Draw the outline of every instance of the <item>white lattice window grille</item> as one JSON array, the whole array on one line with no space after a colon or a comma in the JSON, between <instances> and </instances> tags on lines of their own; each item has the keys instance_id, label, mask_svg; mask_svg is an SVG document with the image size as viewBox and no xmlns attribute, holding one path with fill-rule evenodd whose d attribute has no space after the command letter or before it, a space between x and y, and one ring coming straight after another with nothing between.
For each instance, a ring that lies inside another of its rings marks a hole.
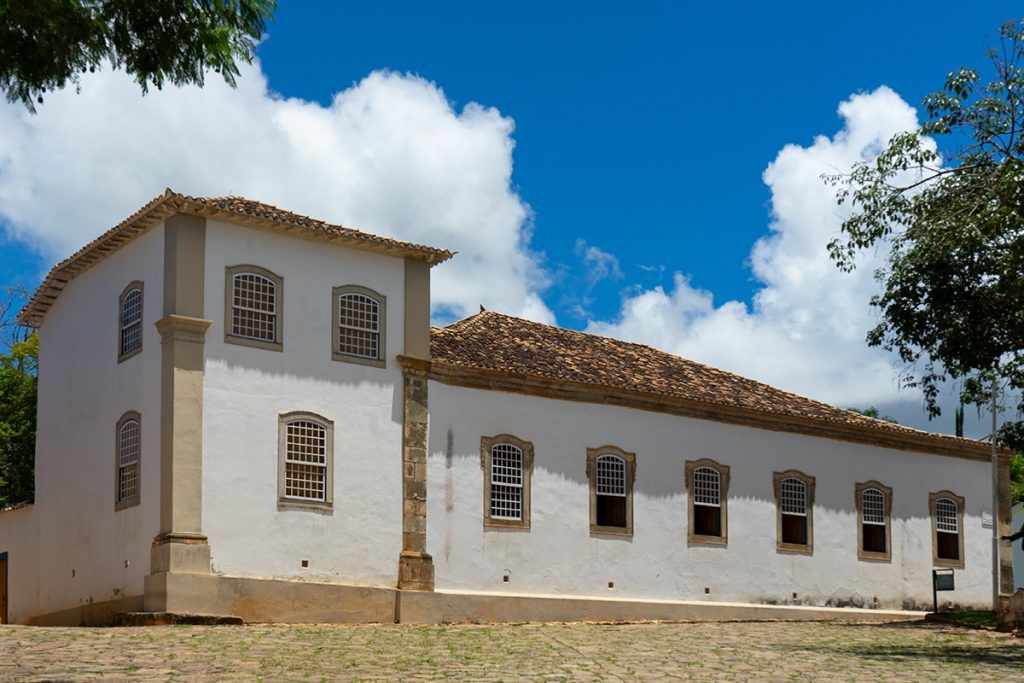
<instances>
[{"instance_id":1,"label":"white lattice window grille","mask_svg":"<svg viewBox=\"0 0 1024 683\"><path fill-rule=\"evenodd\" d=\"M124 422L120 427L118 433L118 502L133 498L139 494L139 470L141 443L141 433L140 424L137 420L131 419Z\"/></svg>"},{"instance_id":2,"label":"white lattice window grille","mask_svg":"<svg viewBox=\"0 0 1024 683\"><path fill-rule=\"evenodd\" d=\"M521 520L523 513L523 488L524 478L522 450L516 446L505 443L499 443L492 446L490 456L491 474L490 517L498 519Z\"/></svg>"},{"instance_id":3,"label":"white lattice window grille","mask_svg":"<svg viewBox=\"0 0 1024 683\"><path fill-rule=\"evenodd\" d=\"M694 505L721 507L721 474L716 470L709 467L698 467L693 472Z\"/></svg>"},{"instance_id":4,"label":"white lattice window grille","mask_svg":"<svg viewBox=\"0 0 1024 683\"><path fill-rule=\"evenodd\" d=\"M267 342L276 342L278 293L276 284L273 280L257 273L249 272L240 272L232 276L232 335Z\"/></svg>"},{"instance_id":5,"label":"white lattice window grille","mask_svg":"<svg viewBox=\"0 0 1024 683\"><path fill-rule=\"evenodd\" d=\"M807 516L807 486L803 481L793 478L788 478L781 481L781 501L782 513L788 515Z\"/></svg>"},{"instance_id":6,"label":"white lattice window grille","mask_svg":"<svg viewBox=\"0 0 1024 683\"><path fill-rule=\"evenodd\" d=\"M339 353L364 358L376 360L380 358L380 303L367 295L356 293L349 293L338 296Z\"/></svg>"},{"instance_id":7,"label":"white lattice window grille","mask_svg":"<svg viewBox=\"0 0 1024 683\"><path fill-rule=\"evenodd\" d=\"M885 498L885 494L877 489L869 488L862 491L862 520L864 524L882 525L886 525Z\"/></svg>"},{"instance_id":8,"label":"white lattice window grille","mask_svg":"<svg viewBox=\"0 0 1024 683\"><path fill-rule=\"evenodd\" d=\"M626 462L620 457L613 455L600 455L596 461L596 495L602 495L622 497L626 497Z\"/></svg>"},{"instance_id":9,"label":"white lattice window grille","mask_svg":"<svg viewBox=\"0 0 1024 683\"><path fill-rule=\"evenodd\" d=\"M284 489L284 497L305 501L327 502L328 446L328 436L326 427L312 420L294 420L286 424L285 444Z\"/></svg>"},{"instance_id":10,"label":"white lattice window grille","mask_svg":"<svg viewBox=\"0 0 1024 683\"><path fill-rule=\"evenodd\" d=\"M121 300L120 354L124 355L142 346L142 312L143 294L141 289L135 288L124 294Z\"/></svg>"},{"instance_id":11,"label":"white lattice window grille","mask_svg":"<svg viewBox=\"0 0 1024 683\"><path fill-rule=\"evenodd\" d=\"M958 517L958 506L956 502L948 498L939 498L936 502L936 529L940 532L956 534L959 532Z\"/></svg>"}]
</instances>

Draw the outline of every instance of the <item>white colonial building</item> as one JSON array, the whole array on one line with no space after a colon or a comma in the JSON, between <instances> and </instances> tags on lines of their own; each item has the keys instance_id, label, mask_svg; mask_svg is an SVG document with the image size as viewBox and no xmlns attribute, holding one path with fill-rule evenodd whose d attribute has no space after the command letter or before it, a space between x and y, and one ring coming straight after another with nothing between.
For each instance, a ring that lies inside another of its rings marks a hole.
<instances>
[{"instance_id":1,"label":"white colonial building","mask_svg":"<svg viewBox=\"0 0 1024 683\"><path fill-rule=\"evenodd\" d=\"M857 415L646 347L574 332L485 311L444 328L430 327L430 269L453 254L332 225L241 198L192 198L168 191L53 269L21 316L39 331L40 351L35 503L0 512L0 620L44 624L109 623L118 612L235 615L249 621L474 621L478 620L877 616L930 606L932 568L954 567L957 589L942 597L965 606L992 604L992 514L1002 533L1010 531L1006 453L995 511L988 444L909 429ZM1001 544L1002 591L1012 590L1011 548Z\"/></svg>"}]
</instances>

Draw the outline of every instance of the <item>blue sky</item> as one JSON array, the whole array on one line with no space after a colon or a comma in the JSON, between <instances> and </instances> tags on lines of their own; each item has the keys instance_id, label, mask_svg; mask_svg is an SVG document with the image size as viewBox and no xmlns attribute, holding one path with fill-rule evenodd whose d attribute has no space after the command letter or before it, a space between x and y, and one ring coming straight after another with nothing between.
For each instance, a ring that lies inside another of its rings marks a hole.
<instances>
[{"instance_id":1,"label":"blue sky","mask_svg":"<svg viewBox=\"0 0 1024 683\"><path fill-rule=\"evenodd\" d=\"M814 234L807 226L836 223L836 211L822 204L819 176L835 158L847 161L868 155L886 135L913 122L913 108L958 65L985 65L985 49L1015 10L1011 3L914 3L698 5L675 2L431 2L326 3L282 1L258 54L259 66L245 81L253 85L262 73L269 92L226 93L213 82L204 92L167 91L145 97L97 77L83 81L82 95L54 96L34 119L8 104L0 113L0 223L8 235L0 252L0 282L34 285L54 260L115 223L168 185L202 195L236 191L338 221L384 231L394 222L397 234L446 246L444 232L402 232L402 220L432 225L445 211L336 209L315 198L275 191L273 153L261 151L268 171L258 181L232 181L238 168L214 175L197 170L199 157L166 169L138 137L160 137L174 156L202 155L191 145L190 116L208 106L223 128L201 133L227 140L237 117L280 119L299 108L307 118L289 128L292 140L322 124L342 131L344 124L320 120L340 108L334 96L347 92L345 122L358 117L358 103L424 101L434 83L452 109L436 130L424 123L423 138L486 129L488 142L515 141L508 179L498 153L476 159L452 183L490 170L507 191L494 194L523 246L510 252L524 283L494 306L558 324L642 341L835 403L874 403L921 417L916 394L894 391L893 364L859 350L870 318L866 310L824 320L828 299L808 302L793 292L834 289L838 309L865 302L872 291L864 278L849 286L821 264L831 227ZM118 140L104 96L134 113L119 127L143 132ZM491 301L480 275L459 274L448 281L473 277L475 290L451 310L464 312L477 301ZM80 213L59 205L97 194L118 193L118 200ZM462 264L474 260L473 238L491 239L484 210L462 219L480 221L481 235L466 237ZM311 179L325 175L336 158L299 167ZM168 103L181 112L145 128ZM807 344L828 350L836 337L835 352L810 360ZM246 147L245 138L226 144L220 155ZM399 79L365 78L382 70L398 73ZM751 338L735 348L724 342L746 333ZM479 115L472 102L495 111ZM528 205L528 218L514 215Z\"/></svg>"},{"instance_id":2,"label":"blue sky","mask_svg":"<svg viewBox=\"0 0 1024 683\"><path fill-rule=\"evenodd\" d=\"M836 105L851 94L887 84L914 106L956 66L984 63L985 40L995 40L999 24L1014 16L1011 2L930 3L926 12L919 3L771 3L585 2L282 3L260 55L273 88L286 95L327 102L336 90L381 67L417 73L440 84L456 105L476 100L516 119L515 185L536 213L535 245L553 262L573 267L578 236L618 256L626 282L647 281L658 274L638 268L642 265L681 269L718 298L749 299L755 286L744 264L753 241L765 232L770 217L762 171L786 143L808 143L814 135L836 131ZM596 292L595 314L613 314L621 281L609 281ZM545 299L557 310L566 293L555 287ZM563 306L558 320L570 326L583 323Z\"/></svg>"}]
</instances>

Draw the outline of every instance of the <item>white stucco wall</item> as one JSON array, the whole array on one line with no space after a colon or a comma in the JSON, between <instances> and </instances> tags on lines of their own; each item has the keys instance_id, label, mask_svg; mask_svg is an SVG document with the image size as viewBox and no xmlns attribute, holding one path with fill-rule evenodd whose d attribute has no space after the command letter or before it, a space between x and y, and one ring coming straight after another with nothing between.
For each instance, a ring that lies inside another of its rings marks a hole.
<instances>
[{"instance_id":1,"label":"white stucco wall","mask_svg":"<svg viewBox=\"0 0 1024 683\"><path fill-rule=\"evenodd\" d=\"M401 459L402 375L394 356L404 349L404 264L401 259L210 221L207 228L205 311L214 322L207 334L204 397L203 515L215 572L238 576L291 578L388 586L396 583L398 556L402 546ZM278 508L278 415L290 411L312 411L334 421L334 508L331 513ZM283 277L283 352L224 343L224 268L240 264L257 265ZM356 283L386 296L386 368L376 368L331 360L332 287Z\"/></svg>"},{"instance_id":2,"label":"white stucco wall","mask_svg":"<svg viewBox=\"0 0 1024 683\"><path fill-rule=\"evenodd\" d=\"M1024 589L1024 548L1022 548L1022 540L1018 540L1013 543L1014 575L1015 587L1019 589ZM1013 509L1013 520L1012 531L1015 532L1021 528L1024 523L1024 505L1016 505Z\"/></svg>"},{"instance_id":3,"label":"white stucco wall","mask_svg":"<svg viewBox=\"0 0 1024 683\"><path fill-rule=\"evenodd\" d=\"M636 598L855 605L894 607L930 605L932 556L928 493L948 488L965 498L965 570L957 570L957 590L944 596L960 603L986 605L990 599L990 531L981 526L981 510L988 510L990 476L987 464L628 409L461 388L430 382L430 452L428 466L428 550L434 557L437 589ZM532 526L528 531L482 527L483 477L479 455L480 437L508 433L533 443L536 455L532 482ZM611 444L637 454L633 539L591 536L589 529L589 491L585 471L586 448ZM730 466L728 548L688 547L684 460L709 458ZM776 552L776 517L772 473L792 468L816 477L813 557ZM858 562L854 483L875 479L893 488L892 563Z\"/></svg>"},{"instance_id":4,"label":"white stucco wall","mask_svg":"<svg viewBox=\"0 0 1024 683\"><path fill-rule=\"evenodd\" d=\"M159 523L160 338L153 324L162 313L163 229L157 226L73 280L52 307L39 331L40 354L35 506L0 515L0 552L9 552L11 613L15 620L143 593L143 578L149 571L150 547ZM115 442L117 421L128 410L140 411L142 424L140 505L115 512ZM144 282L143 351L119 364L119 295L133 279Z\"/></svg>"}]
</instances>

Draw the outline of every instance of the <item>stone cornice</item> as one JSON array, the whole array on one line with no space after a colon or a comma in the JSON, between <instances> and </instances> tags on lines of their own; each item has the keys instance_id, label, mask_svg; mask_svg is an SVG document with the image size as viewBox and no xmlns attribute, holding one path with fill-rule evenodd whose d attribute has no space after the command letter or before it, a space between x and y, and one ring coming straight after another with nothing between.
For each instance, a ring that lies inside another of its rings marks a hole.
<instances>
[{"instance_id":1,"label":"stone cornice","mask_svg":"<svg viewBox=\"0 0 1024 683\"><path fill-rule=\"evenodd\" d=\"M162 344L171 341L179 341L202 344L205 342L205 333L212 324L211 320L171 314L153 323L161 336Z\"/></svg>"},{"instance_id":2,"label":"stone cornice","mask_svg":"<svg viewBox=\"0 0 1024 683\"><path fill-rule=\"evenodd\" d=\"M573 382L536 375L514 374L501 371L450 364L435 360L429 364L428 374L431 379L449 385L510 392L570 401L605 404L751 427L865 444L885 448L931 454L977 461L991 462L991 446L986 443L909 429L876 429L781 413L771 413L733 406L581 382ZM1000 460L1007 459L1013 454L1004 449L999 449Z\"/></svg>"}]
</instances>

